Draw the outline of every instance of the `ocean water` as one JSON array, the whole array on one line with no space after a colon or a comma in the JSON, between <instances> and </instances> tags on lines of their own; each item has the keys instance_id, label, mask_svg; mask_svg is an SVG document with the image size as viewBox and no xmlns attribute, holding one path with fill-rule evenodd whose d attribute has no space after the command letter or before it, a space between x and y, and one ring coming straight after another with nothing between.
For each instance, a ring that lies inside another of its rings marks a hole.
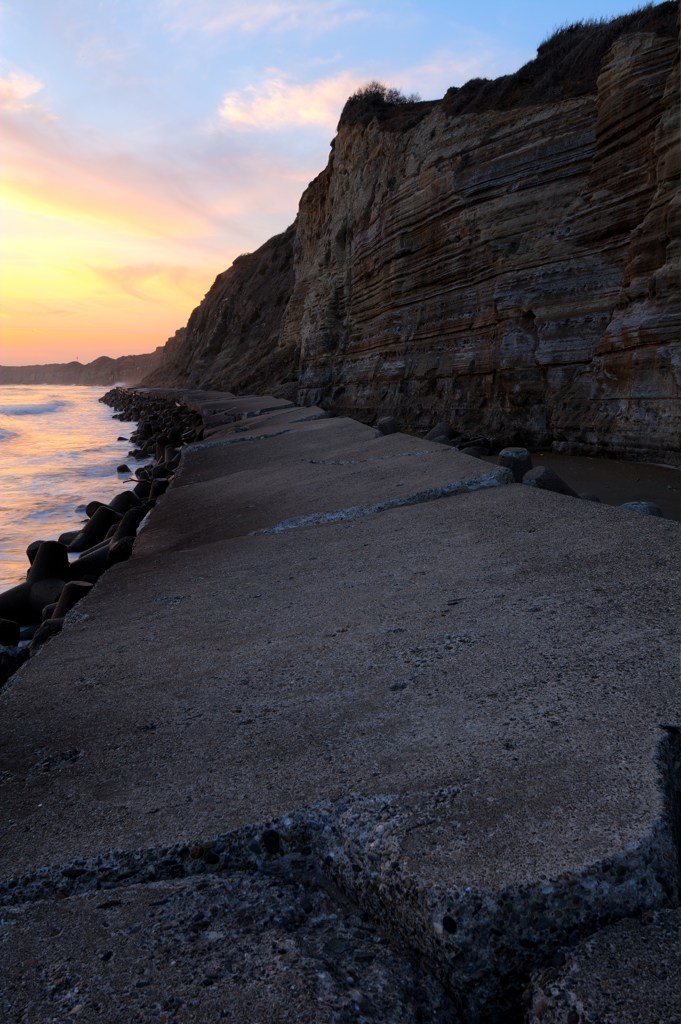
<instances>
[{"instance_id":1,"label":"ocean water","mask_svg":"<svg viewBox=\"0 0 681 1024\"><path fill-rule=\"evenodd\" d=\"M113 419L114 410L98 401L107 389L103 387L57 386L0 386L0 593L24 579L29 564L24 551L33 540L55 540L63 531L77 529L85 518L84 508L90 500L110 501L117 492L131 487L130 474L117 472L117 466L125 462L133 471L142 463L129 457L130 442L116 440L120 436L127 438L137 425Z\"/></svg>"}]
</instances>

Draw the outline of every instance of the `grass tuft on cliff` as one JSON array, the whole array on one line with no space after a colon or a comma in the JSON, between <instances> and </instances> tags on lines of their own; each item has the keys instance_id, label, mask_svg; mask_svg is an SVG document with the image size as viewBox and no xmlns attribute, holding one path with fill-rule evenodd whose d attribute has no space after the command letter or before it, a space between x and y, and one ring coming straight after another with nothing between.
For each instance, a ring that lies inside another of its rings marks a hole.
<instances>
[{"instance_id":1,"label":"grass tuft on cliff","mask_svg":"<svg viewBox=\"0 0 681 1024\"><path fill-rule=\"evenodd\" d=\"M538 47L537 56L513 74L493 80L473 79L460 88L453 87L448 90L442 102L443 109L450 115L498 110L568 99L595 92L603 59L615 41L624 35L641 32L649 32L674 39L677 31L677 0L669 0L660 4L649 4L631 13L611 20L601 19L586 20L560 27Z\"/></svg>"},{"instance_id":2,"label":"grass tuft on cliff","mask_svg":"<svg viewBox=\"0 0 681 1024\"><path fill-rule=\"evenodd\" d=\"M413 106L420 103L420 98L418 94L404 95L399 89L387 86L380 82L374 80L359 88L347 99L341 114L339 125L367 125L376 118L381 119L387 114L392 113L395 109L407 106Z\"/></svg>"}]
</instances>

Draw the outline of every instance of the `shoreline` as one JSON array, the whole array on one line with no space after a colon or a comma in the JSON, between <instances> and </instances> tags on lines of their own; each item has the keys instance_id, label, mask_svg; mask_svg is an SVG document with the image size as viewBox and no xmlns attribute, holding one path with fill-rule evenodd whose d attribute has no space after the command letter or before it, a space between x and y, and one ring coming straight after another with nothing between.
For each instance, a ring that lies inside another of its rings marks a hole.
<instances>
[{"instance_id":1,"label":"shoreline","mask_svg":"<svg viewBox=\"0 0 681 1024\"><path fill-rule=\"evenodd\" d=\"M113 418L122 421L139 421L129 440L137 446L127 454L131 458L149 461L137 467L133 476L119 482L133 484L107 501L91 500L85 507L86 518L79 528L62 532L56 540L32 540L26 551L28 566L25 580L0 591L0 688L31 657L63 627L64 618L91 589L109 568L130 558L136 534L174 477L182 446L203 436L203 430L196 415L165 398L146 396L143 402L131 397L129 389L115 388L98 400L106 404L113 404L106 399L125 401Z\"/></svg>"}]
</instances>

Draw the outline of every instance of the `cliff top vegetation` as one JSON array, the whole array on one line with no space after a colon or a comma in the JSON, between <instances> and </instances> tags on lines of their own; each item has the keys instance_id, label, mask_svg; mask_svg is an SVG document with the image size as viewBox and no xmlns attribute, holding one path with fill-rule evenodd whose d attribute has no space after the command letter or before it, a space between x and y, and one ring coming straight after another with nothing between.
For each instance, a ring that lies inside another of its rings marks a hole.
<instances>
[{"instance_id":1,"label":"cliff top vegetation","mask_svg":"<svg viewBox=\"0 0 681 1024\"><path fill-rule=\"evenodd\" d=\"M649 4L634 12L611 20L601 19L584 20L560 27L538 47L537 56L514 73L494 80L473 79L460 88L453 87L448 90L442 102L447 114L474 113L563 100L595 92L603 60L611 46L622 36L633 33L650 32L674 39L677 29L677 2L670 0L659 4Z\"/></svg>"},{"instance_id":2,"label":"cliff top vegetation","mask_svg":"<svg viewBox=\"0 0 681 1024\"><path fill-rule=\"evenodd\" d=\"M473 79L462 86L450 88L442 100L422 101L417 94L405 95L398 90L373 81L358 89L345 103L338 126L368 125L374 119L391 132L409 130L439 103L448 115L502 110L571 98L595 92L604 57L617 39L630 33L649 32L672 39L677 35L677 0L668 0L659 4L650 3L640 9L612 20L602 19L583 20L560 27L539 45L536 57L514 73L495 79Z\"/></svg>"},{"instance_id":3,"label":"cliff top vegetation","mask_svg":"<svg viewBox=\"0 0 681 1024\"><path fill-rule=\"evenodd\" d=\"M358 124L367 125L376 117L380 118L384 115L406 105L412 106L420 103L420 96L415 93L406 96L398 89L373 80L355 91L347 100L342 111L339 124L352 125Z\"/></svg>"}]
</instances>

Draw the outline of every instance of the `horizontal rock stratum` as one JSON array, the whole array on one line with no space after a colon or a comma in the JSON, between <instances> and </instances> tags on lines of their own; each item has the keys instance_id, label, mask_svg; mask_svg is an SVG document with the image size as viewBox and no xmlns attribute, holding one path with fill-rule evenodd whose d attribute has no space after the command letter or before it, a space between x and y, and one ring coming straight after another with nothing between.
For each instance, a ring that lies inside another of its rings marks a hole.
<instances>
[{"instance_id":1,"label":"horizontal rock stratum","mask_svg":"<svg viewBox=\"0 0 681 1024\"><path fill-rule=\"evenodd\" d=\"M178 392L204 415L206 439L185 449L177 479L140 533L131 560L110 570L69 616L64 629L0 693L2 940L8 979L0 1004L7 1020L169 1020L296 1021L521 1021L521 995L531 976L560 963L566 949L608 924L675 905L680 893L674 820L679 821L678 523L515 484L509 471L404 433L385 436L358 422L271 398Z\"/></svg>"},{"instance_id":2,"label":"horizontal rock stratum","mask_svg":"<svg viewBox=\"0 0 681 1024\"><path fill-rule=\"evenodd\" d=\"M514 74L493 82L475 81L435 102L363 108L347 104L326 167L303 194L295 224L221 274L186 326L166 346L163 364L146 383L270 391L369 421L381 413L394 414L407 428L426 428L443 419L464 434L490 436L500 448L507 444L680 462L681 427L680 174L678 4L664 2L609 23L568 27L540 46L536 59Z\"/></svg>"}]
</instances>

